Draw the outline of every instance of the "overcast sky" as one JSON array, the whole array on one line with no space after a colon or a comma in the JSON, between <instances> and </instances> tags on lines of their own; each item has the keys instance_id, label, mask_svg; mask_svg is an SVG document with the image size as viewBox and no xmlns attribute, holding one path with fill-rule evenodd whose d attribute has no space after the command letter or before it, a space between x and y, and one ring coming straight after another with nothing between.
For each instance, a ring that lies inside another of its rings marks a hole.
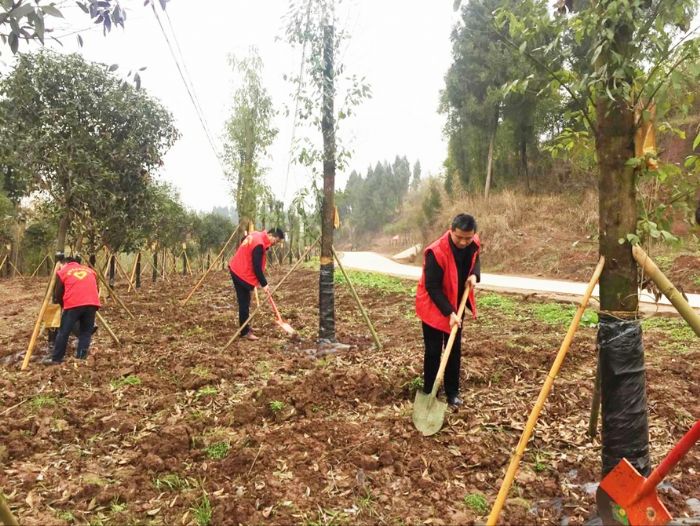
<instances>
[{"instance_id":1,"label":"overcast sky","mask_svg":"<svg viewBox=\"0 0 700 526\"><path fill-rule=\"evenodd\" d=\"M354 153L348 171L338 173L337 186L343 187L352 168L364 174L369 165L382 160L392 161L396 155L406 155L411 164L420 159L424 174L439 172L446 153L446 145L442 133L444 118L437 110L444 75L451 62L450 32L457 16L452 9L453 0L345 0L340 5L342 25L351 35L340 55L348 71L366 77L373 94L340 129L342 140ZM227 55L247 56L251 46L256 46L264 64L264 82L278 111L291 104L292 87L282 76L298 73L301 52L292 50L282 41L283 17L288 8L288 0L170 0L167 11L187 69L217 150L221 150L223 127L229 113L235 80L227 61ZM146 67L142 74L142 86L161 101L173 114L182 137L166 156L161 176L177 188L185 205L201 211L232 204L231 188L207 139L153 12L139 0L121 0L129 10L125 30L117 29L104 38L99 29L90 29L90 20L75 7L66 7L64 11L69 28L57 35L78 29L86 45L81 49L77 44L75 35L64 36L63 51L80 51L88 60L120 64L119 72ZM306 169L292 165L287 175L293 120L282 113L274 120L279 132L266 163L268 170L266 179L278 196L289 202L296 190L308 184Z\"/></svg>"}]
</instances>

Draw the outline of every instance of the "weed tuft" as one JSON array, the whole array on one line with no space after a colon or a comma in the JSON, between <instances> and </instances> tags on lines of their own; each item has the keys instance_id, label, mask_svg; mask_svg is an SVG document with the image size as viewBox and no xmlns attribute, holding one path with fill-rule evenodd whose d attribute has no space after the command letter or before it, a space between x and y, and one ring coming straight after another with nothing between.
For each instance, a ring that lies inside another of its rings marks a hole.
<instances>
[{"instance_id":1,"label":"weed tuft","mask_svg":"<svg viewBox=\"0 0 700 526\"><path fill-rule=\"evenodd\" d=\"M284 402L278 400L274 400L269 403L270 410L274 413L278 413L284 409L286 405Z\"/></svg>"},{"instance_id":2,"label":"weed tuft","mask_svg":"<svg viewBox=\"0 0 700 526\"><path fill-rule=\"evenodd\" d=\"M488 504L486 499L482 494L476 493L472 493L464 497L464 502L466 506L479 515L484 515L489 511Z\"/></svg>"},{"instance_id":3,"label":"weed tuft","mask_svg":"<svg viewBox=\"0 0 700 526\"><path fill-rule=\"evenodd\" d=\"M207 447L205 451L208 457L213 460L220 460L226 457L230 450L230 444L227 442L217 442Z\"/></svg>"},{"instance_id":4,"label":"weed tuft","mask_svg":"<svg viewBox=\"0 0 700 526\"><path fill-rule=\"evenodd\" d=\"M196 507L190 508L190 511L192 511L195 521L198 526L209 526L211 522L212 516L212 511L211 504L206 493L203 493L202 497Z\"/></svg>"},{"instance_id":5,"label":"weed tuft","mask_svg":"<svg viewBox=\"0 0 700 526\"><path fill-rule=\"evenodd\" d=\"M122 387L131 386L136 386L141 384L141 380L138 376L134 375L128 375L128 376L120 378L113 379L110 383L112 390L116 390Z\"/></svg>"}]
</instances>

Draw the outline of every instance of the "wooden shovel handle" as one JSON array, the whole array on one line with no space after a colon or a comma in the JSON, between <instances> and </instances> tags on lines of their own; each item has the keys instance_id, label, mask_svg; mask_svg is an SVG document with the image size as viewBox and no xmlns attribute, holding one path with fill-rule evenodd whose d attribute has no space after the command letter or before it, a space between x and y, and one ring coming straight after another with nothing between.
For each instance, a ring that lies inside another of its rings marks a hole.
<instances>
[{"instance_id":1,"label":"wooden shovel handle","mask_svg":"<svg viewBox=\"0 0 700 526\"><path fill-rule=\"evenodd\" d=\"M672 449L671 451L657 467L643 484L640 489L635 500L646 495L654 490L663 479L687 453L700 438L700 419L693 426Z\"/></svg>"},{"instance_id":2,"label":"wooden shovel handle","mask_svg":"<svg viewBox=\"0 0 700 526\"><path fill-rule=\"evenodd\" d=\"M433 386L431 394L432 397L436 397L439 388L442 383L444 374L451 350L457 335L460 325L456 324L452 327L447 344L443 352L440 364ZM457 318L461 320L465 309L467 300L472 287L471 283L467 281L467 286L461 299L457 314Z\"/></svg>"},{"instance_id":3,"label":"wooden shovel handle","mask_svg":"<svg viewBox=\"0 0 700 526\"><path fill-rule=\"evenodd\" d=\"M278 321L282 322L282 319L277 307L275 303L269 290L266 290L268 298L269 301L272 307Z\"/></svg>"}]
</instances>

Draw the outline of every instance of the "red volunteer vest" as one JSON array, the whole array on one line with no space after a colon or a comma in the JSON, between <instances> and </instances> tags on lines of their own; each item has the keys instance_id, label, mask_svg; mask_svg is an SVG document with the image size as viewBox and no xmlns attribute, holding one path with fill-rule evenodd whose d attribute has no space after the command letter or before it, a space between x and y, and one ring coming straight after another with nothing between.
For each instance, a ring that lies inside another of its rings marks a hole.
<instances>
[{"instance_id":1,"label":"red volunteer vest","mask_svg":"<svg viewBox=\"0 0 700 526\"><path fill-rule=\"evenodd\" d=\"M58 271L57 276L64 285L63 304L63 309L70 309L83 306L93 306L100 307L99 296L95 271L89 267L81 265L76 262L72 262L67 264Z\"/></svg>"},{"instance_id":2,"label":"red volunteer vest","mask_svg":"<svg viewBox=\"0 0 700 526\"><path fill-rule=\"evenodd\" d=\"M251 285L256 287L260 285L253 269L253 265L252 254L255 247L262 245L263 249L262 270L265 271L266 265L266 251L271 245L266 231L253 231L246 237L229 262L229 269L242 280Z\"/></svg>"},{"instance_id":3,"label":"red volunteer vest","mask_svg":"<svg viewBox=\"0 0 700 526\"><path fill-rule=\"evenodd\" d=\"M454 257L449 242L450 231L448 230L444 235L427 247L424 251L424 256L429 250L433 253L438 264L443 270L443 281L442 288L447 298L457 311L459 305L458 290L458 274ZM416 296L416 313L423 322L430 326L446 333L450 333L449 317L442 314L430 297L425 286L425 271L424 269L418 284ZM476 259L480 251L480 240L478 234L475 234L473 240L477 247L471 262L468 275L473 271ZM476 318L476 306L473 288L469 295L469 302L472 307L472 317Z\"/></svg>"}]
</instances>

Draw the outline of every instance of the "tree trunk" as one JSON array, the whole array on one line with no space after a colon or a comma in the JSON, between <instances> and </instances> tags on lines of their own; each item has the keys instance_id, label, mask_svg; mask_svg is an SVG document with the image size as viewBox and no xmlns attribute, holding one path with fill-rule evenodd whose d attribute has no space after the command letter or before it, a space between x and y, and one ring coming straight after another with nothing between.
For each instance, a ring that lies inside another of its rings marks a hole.
<instances>
[{"instance_id":1,"label":"tree trunk","mask_svg":"<svg viewBox=\"0 0 700 526\"><path fill-rule=\"evenodd\" d=\"M140 250L137 254L136 258L136 267L135 288L138 289L141 287L141 254Z\"/></svg>"},{"instance_id":2,"label":"tree trunk","mask_svg":"<svg viewBox=\"0 0 700 526\"><path fill-rule=\"evenodd\" d=\"M153 258L152 280L152 283L156 283L158 275L158 253L157 249L154 249L152 258Z\"/></svg>"},{"instance_id":3,"label":"tree trunk","mask_svg":"<svg viewBox=\"0 0 700 526\"><path fill-rule=\"evenodd\" d=\"M520 155L521 169L523 170L525 178L527 193L531 192L530 176L529 172L527 154L527 135L521 138L520 145Z\"/></svg>"},{"instance_id":4,"label":"tree trunk","mask_svg":"<svg viewBox=\"0 0 700 526\"><path fill-rule=\"evenodd\" d=\"M114 288L116 268L116 262L115 258L116 258L115 254L112 253L110 257L109 266L109 284L110 288Z\"/></svg>"},{"instance_id":5,"label":"tree trunk","mask_svg":"<svg viewBox=\"0 0 700 526\"><path fill-rule=\"evenodd\" d=\"M65 253L65 246L68 228L70 221L69 213L65 212L62 216L59 221L57 239L56 252Z\"/></svg>"},{"instance_id":6,"label":"tree trunk","mask_svg":"<svg viewBox=\"0 0 700 526\"><path fill-rule=\"evenodd\" d=\"M635 318L638 305L637 284L637 269L627 235L636 232L637 215L635 182L636 176L634 168L626 165L626 161L635 156L634 141L634 113L625 102L611 103L606 99L600 99L596 108L598 128L596 142L599 171L599 239L600 253L605 256L606 263L599 282L601 317L598 333L600 353L602 412L602 455L603 475L613 469L622 458L627 458L641 474L648 475L650 468L648 444L648 424L643 347L641 326Z\"/></svg>"},{"instance_id":7,"label":"tree trunk","mask_svg":"<svg viewBox=\"0 0 700 526\"><path fill-rule=\"evenodd\" d=\"M334 59L333 55L334 43L334 27L327 24L324 28L324 45L323 56L324 72L322 121L321 125L324 145L323 178L322 229L319 286L319 341L335 342L334 283L334 262L332 254L334 219L334 188L336 167L335 162L336 149L334 129Z\"/></svg>"},{"instance_id":8,"label":"tree trunk","mask_svg":"<svg viewBox=\"0 0 700 526\"><path fill-rule=\"evenodd\" d=\"M498 123L498 117L496 114L496 117L493 128L489 143L488 151L487 164L487 169L485 186L484 193L484 198L488 200L491 185L492 181L493 167L493 155Z\"/></svg>"},{"instance_id":9,"label":"tree trunk","mask_svg":"<svg viewBox=\"0 0 700 526\"><path fill-rule=\"evenodd\" d=\"M187 275L187 264L186 253L184 249L183 248L182 257L181 255L182 265L182 274L183 276Z\"/></svg>"}]
</instances>

